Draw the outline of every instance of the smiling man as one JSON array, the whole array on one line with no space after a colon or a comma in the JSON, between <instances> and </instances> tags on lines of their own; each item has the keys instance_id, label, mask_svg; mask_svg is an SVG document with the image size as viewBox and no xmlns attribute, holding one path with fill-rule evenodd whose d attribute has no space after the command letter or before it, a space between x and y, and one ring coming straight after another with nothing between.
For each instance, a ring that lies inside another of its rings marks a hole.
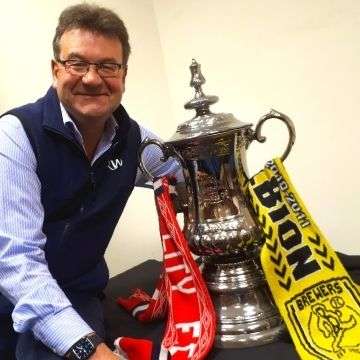
<instances>
[{"instance_id":1,"label":"smiling man","mask_svg":"<svg viewBox=\"0 0 360 360\"><path fill-rule=\"evenodd\" d=\"M105 334L101 303L101 294L108 281L108 270L103 256L118 220L135 185L143 185L145 181L137 167L137 151L141 142L146 136L155 136L132 120L120 103L124 91L130 47L126 28L120 18L112 11L95 5L82 4L66 8L61 14L53 42L54 58L52 62L53 84L45 95L36 102L10 110L0 118L0 219L0 328L6 331L0 333L0 358L11 358L10 352L3 356L6 346L14 346L14 337L10 338L10 325L17 332L16 358L22 360L62 359L118 359L103 341ZM174 172L179 168L175 163L161 164L159 154L150 148L143 156L147 168L156 176Z\"/></svg>"},{"instance_id":2,"label":"smiling man","mask_svg":"<svg viewBox=\"0 0 360 360\"><path fill-rule=\"evenodd\" d=\"M74 118L79 129L85 140L84 145L87 156L91 159L103 133L106 122L119 105L125 88L125 81L127 69L127 59L122 44L117 37L112 37L81 28L74 28L64 32L60 39L55 39L54 44L55 59L52 64L54 83L59 99L69 114Z\"/></svg>"}]
</instances>

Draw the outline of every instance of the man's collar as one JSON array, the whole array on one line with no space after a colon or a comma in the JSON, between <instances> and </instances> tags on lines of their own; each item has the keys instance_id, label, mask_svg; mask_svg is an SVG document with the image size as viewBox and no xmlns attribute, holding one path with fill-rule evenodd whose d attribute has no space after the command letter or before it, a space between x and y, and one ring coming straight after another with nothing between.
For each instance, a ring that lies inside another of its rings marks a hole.
<instances>
[{"instance_id":1,"label":"man's collar","mask_svg":"<svg viewBox=\"0 0 360 360\"><path fill-rule=\"evenodd\" d=\"M60 106L62 117L64 124L69 123L75 124L73 125L76 126L76 124L70 116L69 114L62 103L60 101ZM116 129L119 126L115 119L113 115L106 121L105 127L112 129Z\"/></svg>"},{"instance_id":2,"label":"man's collar","mask_svg":"<svg viewBox=\"0 0 360 360\"><path fill-rule=\"evenodd\" d=\"M69 139L73 139L73 131L70 127L65 125L65 123L73 123L72 129L73 128L75 124L65 109L63 111L56 92L56 88L50 87L45 97L40 99L45 103L43 121L43 126L49 130L62 134ZM110 129L114 130L116 135L125 138L128 131L131 125L129 116L123 106L119 104L119 107L114 111L113 116L110 121Z\"/></svg>"},{"instance_id":3,"label":"man's collar","mask_svg":"<svg viewBox=\"0 0 360 360\"><path fill-rule=\"evenodd\" d=\"M67 111L62 103L60 101L60 106L63 123L64 123L65 127L69 126L72 130L75 136L80 143L83 144L83 139L80 131L76 124ZM114 137L116 132L116 130L119 126L113 115L105 122L104 135L109 139L115 138Z\"/></svg>"}]
</instances>

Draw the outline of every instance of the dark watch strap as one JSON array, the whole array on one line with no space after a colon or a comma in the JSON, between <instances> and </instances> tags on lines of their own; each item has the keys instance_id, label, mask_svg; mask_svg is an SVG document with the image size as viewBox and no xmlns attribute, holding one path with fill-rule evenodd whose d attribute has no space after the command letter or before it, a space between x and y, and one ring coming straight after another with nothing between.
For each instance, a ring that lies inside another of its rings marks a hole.
<instances>
[{"instance_id":1,"label":"dark watch strap","mask_svg":"<svg viewBox=\"0 0 360 360\"><path fill-rule=\"evenodd\" d=\"M99 344L103 342L103 341L96 333L92 333L85 336L76 342L68 351L65 355L66 360L67 359L74 360L86 360L95 352L96 348Z\"/></svg>"}]
</instances>

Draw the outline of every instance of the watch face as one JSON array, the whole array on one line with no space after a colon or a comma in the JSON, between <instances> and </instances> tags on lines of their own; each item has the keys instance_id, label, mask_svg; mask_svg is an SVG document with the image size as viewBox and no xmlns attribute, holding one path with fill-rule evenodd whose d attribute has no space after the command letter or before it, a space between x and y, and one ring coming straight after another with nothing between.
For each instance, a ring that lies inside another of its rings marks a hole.
<instances>
[{"instance_id":1,"label":"watch face","mask_svg":"<svg viewBox=\"0 0 360 360\"><path fill-rule=\"evenodd\" d=\"M73 347L73 351L76 356L79 360L84 360L88 359L89 355L93 353L94 347L93 343L87 338L84 338L84 339Z\"/></svg>"}]
</instances>

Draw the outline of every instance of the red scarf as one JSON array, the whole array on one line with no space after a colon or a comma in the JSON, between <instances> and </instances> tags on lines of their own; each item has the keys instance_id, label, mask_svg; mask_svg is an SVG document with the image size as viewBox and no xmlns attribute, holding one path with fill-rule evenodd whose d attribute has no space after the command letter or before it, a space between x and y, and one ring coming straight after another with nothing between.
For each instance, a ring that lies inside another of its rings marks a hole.
<instances>
[{"instance_id":1,"label":"red scarf","mask_svg":"<svg viewBox=\"0 0 360 360\"><path fill-rule=\"evenodd\" d=\"M157 284L156 289L152 297L138 289L128 298L120 298L116 301L141 321L149 321L160 318L164 315L167 308L167 323L164 337L161 344L160 354L154 358L161 360L181 360L188 359L197 360L204 359L212 347L215 338L216 318L212 302L198 267L191 254L186 240L177 222L170 195L169 189L173 190L167 178L161 178L154 183L155 197L159 219L159 224L163 250L163 259L164 271ZM151 341L126 338L118 338L115 343L118 352L125 356L130 360L150 360L154 355Z\"/></svg>"}]
</instances>

